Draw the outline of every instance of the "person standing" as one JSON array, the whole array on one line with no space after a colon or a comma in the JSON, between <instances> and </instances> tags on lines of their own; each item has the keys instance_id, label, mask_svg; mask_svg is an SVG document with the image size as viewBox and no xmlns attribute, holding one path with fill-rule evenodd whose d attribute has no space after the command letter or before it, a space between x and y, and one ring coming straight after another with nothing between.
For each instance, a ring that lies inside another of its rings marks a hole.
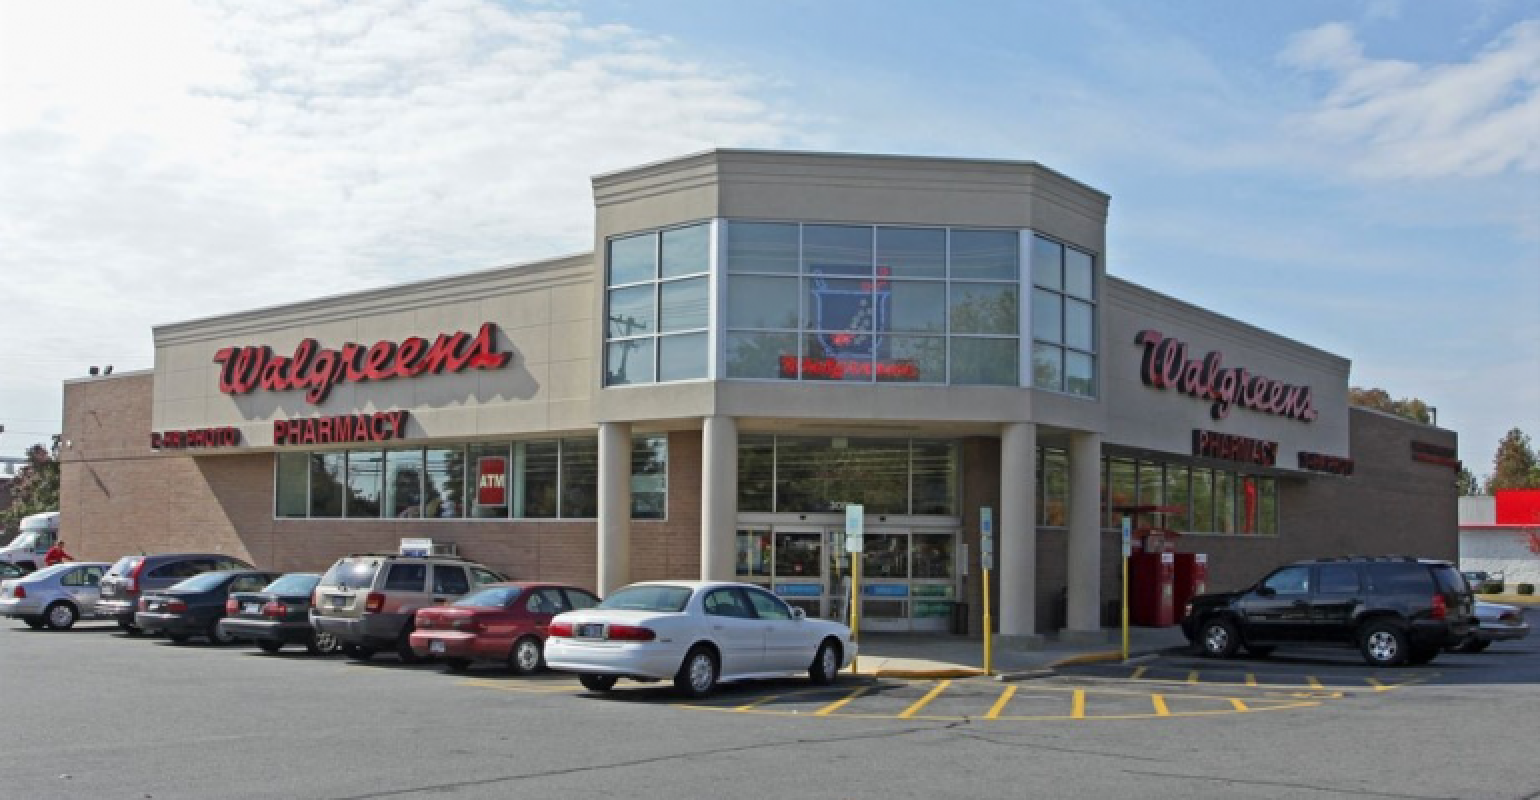
<instances>
[{"instance_id":1,"label":"person standing","mask_svg":"<svg viewBox=\"0 0 1540 800\"><path fill-rule=\"evenodd\" d=\"M75 561L74 557L68 554L64 549L65 542L61 539L56 541L53 545L46 553L44 557L44 566L49 567L69 561Z\"/></svg>"}]
</instances>

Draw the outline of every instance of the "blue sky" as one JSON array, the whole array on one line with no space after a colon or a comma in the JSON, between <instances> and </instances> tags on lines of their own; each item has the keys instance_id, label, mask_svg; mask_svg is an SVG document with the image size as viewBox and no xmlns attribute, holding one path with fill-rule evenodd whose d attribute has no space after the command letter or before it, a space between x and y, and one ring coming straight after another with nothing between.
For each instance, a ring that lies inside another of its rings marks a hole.
<instances>
[{"instance_id":1,"label":"blue sky","mask_svg":"<svg viewBox=\"0 0 1540 800\"><path fill-rule=\"evenodd\" d=\"M1353 383L1426 399L1461 437L1461 455L1477 473L1487 473L1498 437L1515 425L1540 439L1540 6L1517 2L1032 3L832 2L493 2L489 0L83 4L66 2L0 5L0 262L11 323L0 363L0 455L12 455L58 428L62 380L109 362L119 371L152 366L150 325L581 250L591 245L590 175L720 145L1035 160L1112 194L1108 262L1112 273L1352 359Z\"/></svg>"}]
</instances>

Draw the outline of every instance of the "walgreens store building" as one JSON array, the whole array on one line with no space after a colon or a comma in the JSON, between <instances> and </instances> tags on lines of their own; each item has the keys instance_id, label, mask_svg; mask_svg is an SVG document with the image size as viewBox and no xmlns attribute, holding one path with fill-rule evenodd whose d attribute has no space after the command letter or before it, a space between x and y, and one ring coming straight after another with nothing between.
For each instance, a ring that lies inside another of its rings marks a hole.
<instances>
[{"instance_id":1,"label":"walgreens store building","mask_svg":"<svg viewBox=\"0 0 1540 800\"><path fill-rule=\"evenodd\" d=\"M320 570L346 552L394 550L401 538L428 538L518 578L569 581L605 592L635 580L705 577L759 581L815 615L843 614L850 566L842 547L845 505L865 506L864 627L903 631L946 631L954 603L980 625L980 510L991 509L997 538L998 624L1004 635L1098 631L1118 596L1119 516L1179 532L1176 549L1208 554L1210 587L1242 586L1282 560L1356 553L1456 556L1456 499L1450 458L1454 433L1347 406L1348 360L1107 275L1106 195L1035 163L719 150L596 177L594 252L155 328L155 370L66 383L62 530L83 558L106 559L137 551L218 550L280 570Z\"/></svg>"}]
</instances>

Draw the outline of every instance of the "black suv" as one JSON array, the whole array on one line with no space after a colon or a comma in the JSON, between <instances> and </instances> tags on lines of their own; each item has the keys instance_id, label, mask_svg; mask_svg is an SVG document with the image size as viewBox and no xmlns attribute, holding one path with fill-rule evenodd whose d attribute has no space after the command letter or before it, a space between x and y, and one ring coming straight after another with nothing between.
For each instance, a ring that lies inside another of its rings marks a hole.
<instances>
[{"instance_id":1,"label":"black suv","mask_svg":"<svg viewBox=\"0 0 1540 800\"><path fill-rule=\"evenodd\" d=\"M1186 610L1182 624L1185 635L1204 656L1230 658L1243 646L1255 656L1265 656L1279 644L1342 645L1358 647L1368 665L1379 667L1429 663L1447 645L1459 643L1472 628L1473 600L1464 577L1449 562L1398 557L1357 557L1296 562L1273 571L1249 590L1196 596Z\"/></svg>"}]
</instances>

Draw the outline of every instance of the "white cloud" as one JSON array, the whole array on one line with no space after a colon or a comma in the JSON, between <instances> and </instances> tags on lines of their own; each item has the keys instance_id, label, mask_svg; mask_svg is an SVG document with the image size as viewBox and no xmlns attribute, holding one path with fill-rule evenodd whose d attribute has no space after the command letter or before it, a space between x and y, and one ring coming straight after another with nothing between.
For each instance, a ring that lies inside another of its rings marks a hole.
<instances>
[{"instance_id":1,"label":"white cloud","mask_svg":"<svg viewBox=\"0 0 1540 800\"><path fill-rule=\"evenodd\" d=\"M1376 179L1422 178L1540 172L1540 21L1530 20L1512 25L1469 61L1451 64L1421 65L1402 61L1369 59L1352 29L1341 23L1328 24L1295 35L1279 57L1284 64L1306 71L1325 73L1334 85L1316 107L1295 121L1319 142L1344 149L1355 174Z\"/></svg>"}]
</instances>

